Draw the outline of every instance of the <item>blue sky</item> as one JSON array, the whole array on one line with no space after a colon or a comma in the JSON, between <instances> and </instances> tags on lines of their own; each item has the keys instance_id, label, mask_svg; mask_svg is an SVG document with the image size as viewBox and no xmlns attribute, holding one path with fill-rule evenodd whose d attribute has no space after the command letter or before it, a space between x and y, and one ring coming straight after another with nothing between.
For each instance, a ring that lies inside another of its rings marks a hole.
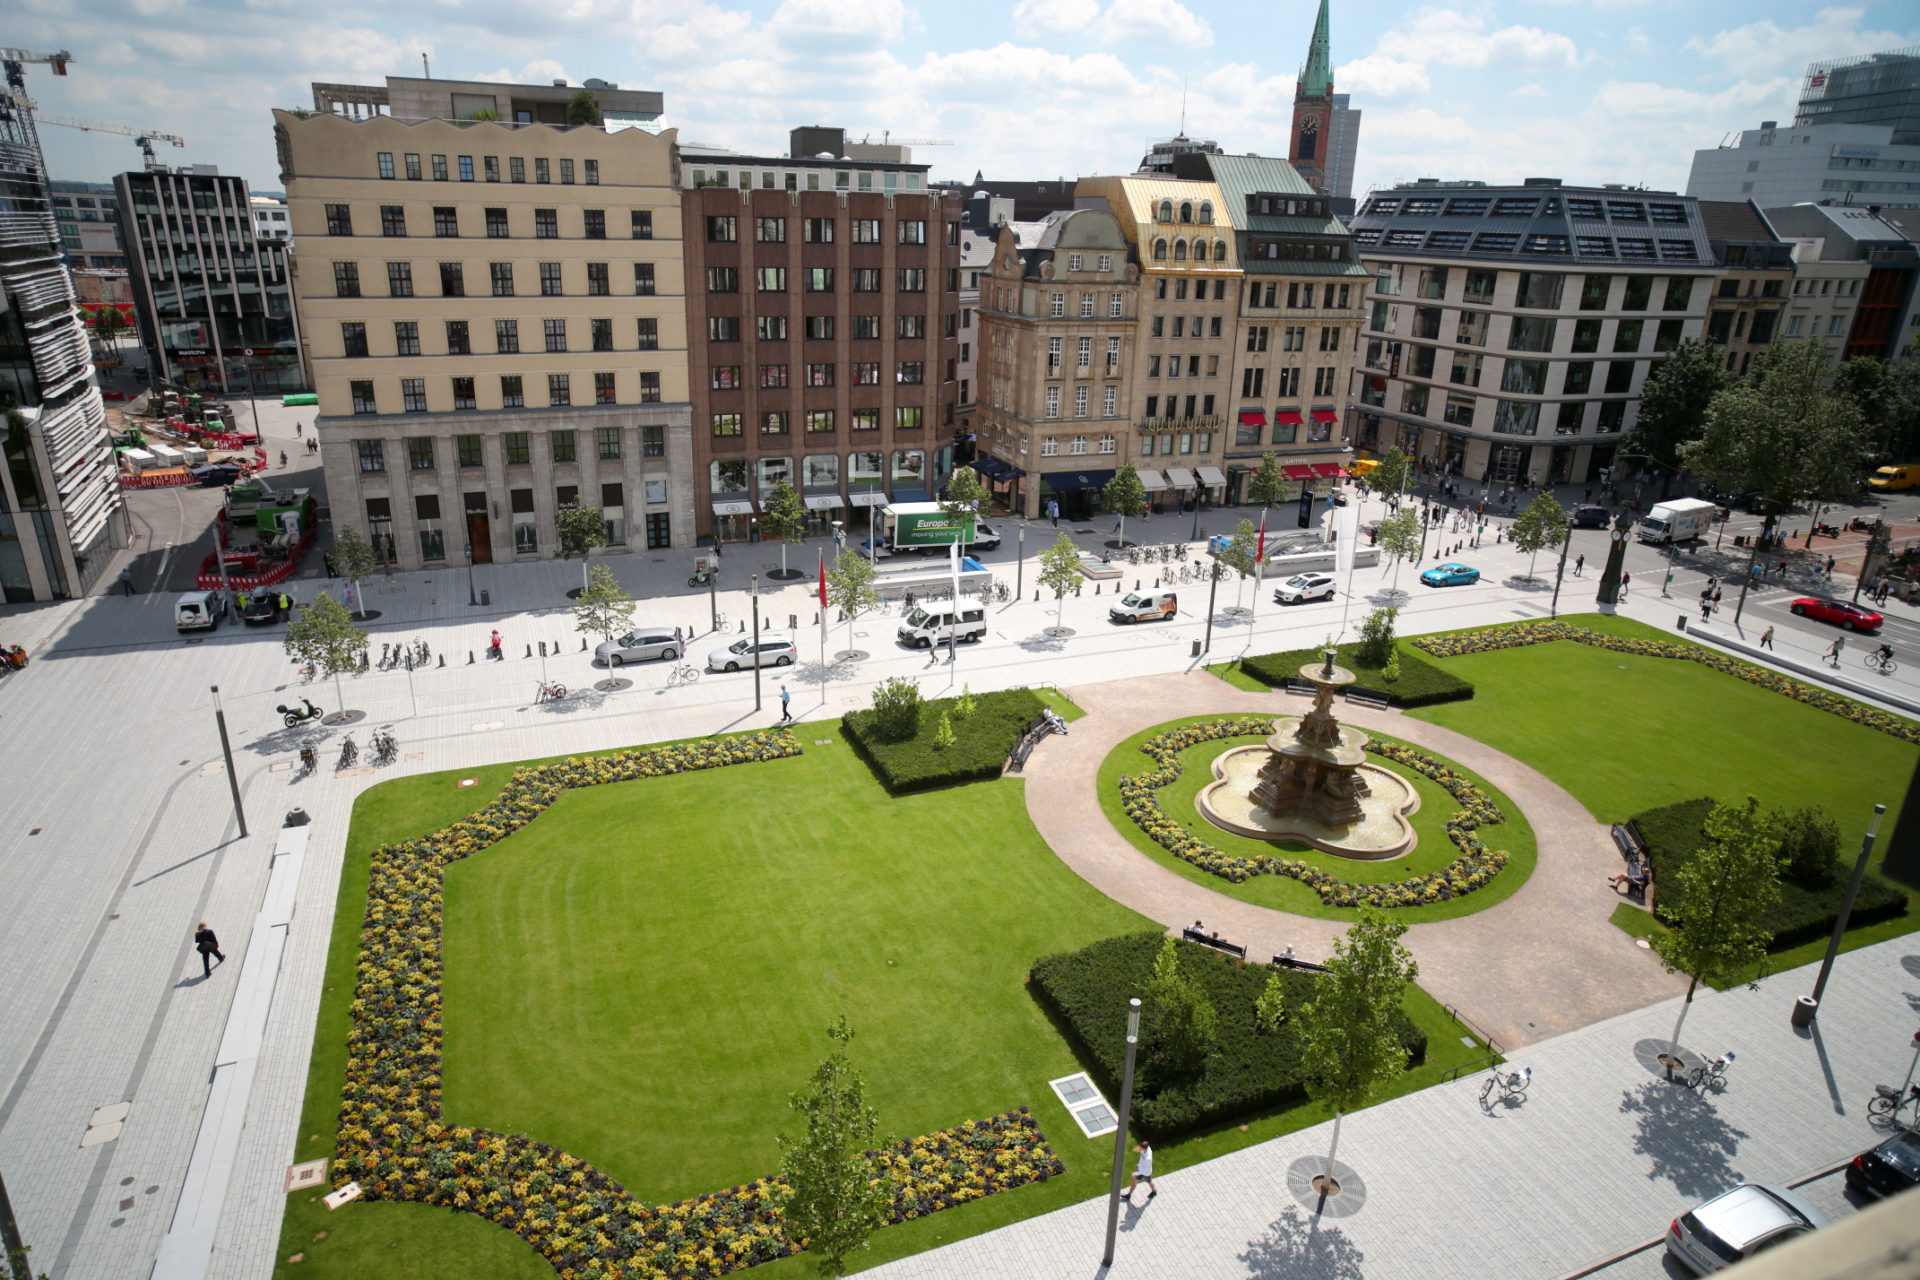
<instances>
[{"instance_id":1,"label":"blue sky","mask_svg":"<svg viewBox=\"0 0 1920 1280\"><path fill-rule=\"evenodd\" d=\"M668 120L688 139L751 150L784 149L788 126L813 122L953 143L915 148L937 177L1028 179L1132 171L1149 142L1178 129L1184 89L1188 134L1216 139L1229 150L1284 155L1286 122L1317 5L1163 0L1019 0L1013 3L910 3L906 0L552 0L419 0L401 5L342 0L12 0L8 42L77 56L67 79L32 66L28 85L42 112L126 123L187 137L187 149L162 149L168 163L214 163L264 189L278 188L268 108L309 105L311 80L377 83L384 74L419 75L424 51L439 77L537 81L594 78L665 92ZM1421 176L1509 181L1531 176L1683 188L1692 152L1766 119L1789 121L1807 62L1920 44L1920 13L1909 3L1859 3L1814 10L1770 0L1571 0L1441 5L1334 2L1331 22L1336 85L1364 112L1355 192ZM46 127L42 134L54 177L105 181L139 160L131 139Z\"/></svg>"}]
</instances>

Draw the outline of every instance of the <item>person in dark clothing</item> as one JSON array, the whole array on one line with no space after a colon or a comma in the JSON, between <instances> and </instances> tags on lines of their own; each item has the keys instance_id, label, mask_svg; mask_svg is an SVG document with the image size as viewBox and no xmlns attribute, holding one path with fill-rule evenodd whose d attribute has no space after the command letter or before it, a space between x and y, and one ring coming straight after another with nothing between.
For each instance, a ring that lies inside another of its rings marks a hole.
<instances>
[{"instance_id":1,"label":"person in dark clothing","mask_svg":"<svg viewBox=\"0 0 1920 1280\"><path fill-rule=\"evenodd\" d=\"M203 977L210 976L213 959L224 963L224 954L220 951L217 936L204 920L198 924L194 937L195 947L203 961Z\"/></svg>"}]
</instances>

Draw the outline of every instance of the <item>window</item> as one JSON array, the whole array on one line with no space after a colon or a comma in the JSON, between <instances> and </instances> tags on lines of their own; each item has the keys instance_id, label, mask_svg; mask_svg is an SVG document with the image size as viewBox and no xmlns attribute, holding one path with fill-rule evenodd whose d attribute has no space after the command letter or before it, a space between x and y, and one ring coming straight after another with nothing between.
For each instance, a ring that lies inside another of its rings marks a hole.
<instances>
[{"instance_id":1,"label":"window","mask_svg":"<svg viewBox=\"0 0 1920 1280\"><path fill-rule=\"evenodd\" d=\"M455 377L450 380L452 385L453 407L456 411L471 411L477 408L475 393L475 379L471 377Z\"/></svg>"},{"instance_id":2,"label":"window","mask_svg":"<svg viewBox=\"0 0 1920 1280\"><path fill-rule=\"evenodd\" d=\"M589 296L606 296L610 294L609 264L602 262L590 262L586 264L587 270L588 291Z\"/></svg>"},{"instance_id":3,"label":"window","mask_svg":"<svg viewBox=\"0 0 1920 1280\"><path fill-rule=\"evenodd\" d=\"M1442 414L1442 420L1452 425L1472 426L1477 398L1473 396L1457 393L1449 393Z\"/></svg>"},{"instance_id":4,"label":"window","mask_svg":"<svg viewBox=\"0 0 1920 1280\"><path fill-rule=\"evenodd\" d=\"M835 365L829 361L824 363L809 363L806 367L806 386L822 388L834 386Z\"/></svg>"},{"instance_id":5,"label":"window","mask_svg":"<svg viewBox=\"0 0 1920 1280\"><path fill-rule=\"evenodd\" d=\"M896 381L901 384L919 384L923 382L924 364L920 361L901 361L898 366Z\"/></svg>"},{"instance_id":6,"label":"window","mask_svg":"<svg viewBox=\"0 0 1920 1280\"><path fill-rule=\"evenodd\" d=\"M869 386L876 386L881 384L881 365L877 362L854 362L851 366L852 385Z\"/></svg>"},{"instance_id":7,"label":"window","mask_svg":"<svg viewBox=\"0 0 1920 1280\"><path fill-rule=\"evenodd\" d=\"M1512 317L1508 346L1514 350L1543 352L1550 351L1553 347L1555 324L1553 319L1520 317Z\"/></svg>"},{"instance_id":8,"label":"window","mask_svg":"<svg viewBox=\"0 0 1920 1280\"><path fill-rule=\"evenodd\" d=\"M1648 276L1632 276L1627 278L1622 305L1622 309L1630 311L1643 311L1648 309L1650 303L1653 280Z\"/></svg>"},{"instance_id":9,"label":"window","mask_svg":"<svg viewBox=\"0 0 1920 1280\"><path fill-rule=\"evenodd\" d=\"M1122 317L1124 313L1124 295L1120 293L1111 293L1109 297L1109 316L1116 318Z\"/></svg>"},{"instance_id":10,"label":"window","mask_svg":"<svg viewBox=\"0 0 1920 1280\"><path fill-rule=\"evenodd\" d=\"M622 457L620 427L602 427L595 429L596 445L596 455L599 460L616 460Z\"/></svg>"},{"instance_id":11,"label":"window","mask_svg":"<svg viewBox=\"0 0 1920 1280\"><path fill-rule=\"evenodd\" d=\"M387 267L390 297L410 297L414 294L411 264L403 262L389 262Z\"/></svg>"},{"instance_id":12,"label":"window","mask_svg":"<svg viewBox=\"0 0 1920 1280\"><path fill-rule=\"evenodd\" d=\"M658 320L652 317L642 317L637 319L637 350L657 350L659 345Z\"/></svg>"},{"instance_id":13,"label":"window","mask_svg":"<svg viewBox=\"0 0 1920 1280\"><path fill-rule=\"evenodd\" d=\"M520 351L518 336L517 319L497 319L494 323L496 338L496 351L500 354L516 354Z\"/></svg>"},{"instance_id":14,"label":"window","mask_svg":"<svg viewBox=\"0 0 1920 1280\"><path fill-rule=\"evenodd\" d=\"M1077 348L1076 369L1086 371L1091 368L1092 337L1080 337L1077 341Z\"/></svg>"},{"instance_id":15,"label":"window","mask_svg":"<svg viewBox=\"0 0 1920 1280\"><path fill-rule=\"evenodd\" d=\"M711 215L706 218L706 239L710 242L737 242L737 220L734 216L720 215Z\"/></svg>"},{"instance_id":16,"label":"window","mask_svg":"<svg viewBox=\"0 0 1920 1280\"><path fill-rule=\"evenodd\" d=\"M569 158L562 158L560 162L561 183L572 185L575 180L575 162Z\"/></svg>"},{"instance_id":17,"label":"window","mask_svg":"<svg viewBox=\"0 0 1920 1280\"><path fill-rule=\"evenodd\" d=\"M631 239L653 239L652 214L651 210L632 210L630 214L631 230Z\"/></svg>"},{"instance_id":18,"label":"window","mask_svg":"<svg viewBox=\"0 0 1920 1280\"><path fill-rule=\"evenodd\" d=\"M548 374L548 385L549 405L553 407L571 406L570 374Z\"/></svg>"},{"instance_id":19,"label":"window","mask_svg":"<svg viewBox=\"0 0 1920 1280\"><path fill-rule=\"evenodd\" d=\"M513 264L509 262L494 262L489 264L492 297L510 297L515 295L513 272Z\"/></svg>"},{"instance_id":20,"label":"window","mask_svg":"<svg viewBox=\"0 0 1920 1280\"><path fill-rule=\"evenodd\" d=\"M1106 355L1106 369L1109 374L1117 372L1119 364L1120 352L1120 338L1110 336L1107 340Z\"/></svg>"},{"instance_id":21,"label":"window","mask_svg":"<svg viewBox=\"0 0 1920 1280\"><path fill-rule=\"evenodd\" d=\"M1631 392L1635 362L1631 361L1610 361L1607 367L1607 376L1604 389L1609 394L1621 394Z\"/></svg>"},{"instance_id":22,"label":"window","mask_svg":"<svg viewBox=\"0 0 1920 1280\"><path fill-rule=\"evenodd\" d=\"M1493 431L1500 434L1533 435L1537 434L1540 405L1536 402L1496 401L1496 406Z\"/></svg>"},{"instance_id":23,"label":"window","mask_svg":"<svg viewBox=\"0 0 1920 1280\"><path fill-rule=\"evenodd\" d=\"M431 173L434 181L448 181L448 168L445 155L436 154L431 156Z\"/></svg>"},{"instance_id":24,"label":"window","mask_svg":"<svg viewBox=\"0 0 1920 1280\"><path fill-rule=\"evenodd\" d=\"M805 415L805 431L810 434L831 433L834 429L834 410L826 410L808 410ZM859 429L858 415L861 411L855 410L855 429Z\"/></svg>"},{"instance_id":25,"label":"window","mask_svg":"<svg viewBox=\"0 0 1920 1280\"><path fill-rule=\"evenodd\" d=\"M343 322L341 326L343 347L343 355L350 358L357 357L365 357L369 354L366 335L366 325L362 322Z\"/></svg>"},{"instance_id":26,"label":"window","mask_svg":"<svg viewBox=\"0 0 1920 1280\"><path fill-rule=\"evenodd\" d=\"M1265 370L1257 366L1243 369L1242 396L1248 399L1260 399L1263 395Z\"/></svg>"},{"instance_id":27,"label":"window","mask_svg":"<svg viewBox=\"0 0 1920 1280\"><path fill-rule=\"evenodd\" d=\"M522 183L526 182L525 163L522 157L509 157L509 181L516 183Z\"/></svg>"},{"instance_id":28,"label":"window","mask_svg":"<svg viewBox=\"0 0 1920 1280\"><path fill-rule=\"evenodd\" d=\"M563 296L561 263L557 262L539 262L540 290L542 296Z\"/></svg>"},{"instance_id":29,"label":"window","mask_svg":"<svg viewBox=\"0 0 1920 1280\"><path fill-rule=\"evenodd\" d=\"M880 336L880 317L876 315L857 315L852 318L851 337L856 340L877 340Z\"/></svg>"},{"instance_id":30,"label":"window","mask_svg":"<svg viewBox=\"0 0 1920 1280\"><path fill-rule=\"evenodd\" d=\"M926 338L925 316L915 314L903 314L896 317L896 336L903 340L917 340Z\"/></svg>"},{"instance_id":31,"label":"window","mask_svg":"<svg viewBox=\"0 0 1920 1280\"><path fill-rule=\"evenodd\" d=\"M585 209L583 213L583 233L585 238L602 240L606 239L606 230L605 211L600 209Z\"/></svg>"},{"instance_id":32,"label":"window","mask_svg":"<svg viewBox=\"0 0 1920 1280\"><path fill-rule=\"evenodd\" d=\"M713 366L710 371L710 390L738 390L742 386L740 366Z\"/></svg>"},{"instance_id":33,"label":"window","mask_svg":"<svg viewBox=\"0 0 1920 1280\"><path fill-rule=\"evenodd\" d=\"M1618 324L1612 349L1616 352L1633 352L1638 350L1641 344L1645 322L1638 319L1621 319Z\"/></svg>"},{"instance_id":34,"label":"window","mask_svg":"<svg viewBox=\"0 0 1920 1280\"><path fill-rule=\"evenodd\" d=\"M1321 397L1333 395L1336 389L1336 367L1321 367L1315 369L1313 392L1314 396Z\"/></svg>"},{"instance_id":35,"label":"window","mask_svg":"<svg viewBox=\"0 0 1920 1280\"><path fill-rule=\"evenodd\" d=\"M379 178L389 180L396 178L393 153L385 152L379 152L376 157Z\"/></svg>"},{"instance_id":36,"label":"window","mask_svg":"<svg viewBox=\"0 0 1920 1280\"><path fill-rule=\"evenodd\" d=\"M499 158L495 156L485 156L483 160L483 174L486 182L497 183L501 180L500 175Z\"/></svg>"},{"instance_id":37,"label":"window","mask_svg":"<svg viewBox=\"0 0 1920 1280\"><path fill-rule=\"evenodd\" d=\"M924 423L923 409L918 406L898 406L895 411L895 430L900 431L920 430ZM896 473L896 479L903 478Z\"/></svg>"},{"instance_id":38,"label":"window","mask_svg":"<svg viewBox=\"0 0 1920 1280\"><path fill-rule=\"evenodd\" d=\"M761 267L756 269L756 287L759 292L786 292L786 269L782 267Z\"/></svg>"},{"instance_id":39,"label":"window","mask_svg":"<svg viewBox=\"0 0 1920 1280\"><path fill-rule=\"evenodd\" d=\"M616 375L612 372L596 372L594 376L595 404L616 404Z\"/></svg>"},{"instance_id":40,"label":"window","mask_svg":"<svg viewBox=\"0 0 1920 1280\"><path fill-rule=\"evenodd\" d=\"M353 236L350 207L345 204L330 203L325 205L325 211L327 234L333 236Z\"/></svg>"},{"instance_id":41,"label":"window","mask_svg":"<svg viewBox=\"0 0 1920 1280\"><path fill-rule=\"evenodd\" d=\"M834 221L829 218L809 218L803 220L804 240L808 243L830 244L834 242Z\"/></svg>"},{"instance_id":42,"label":"window","mask_svg":"<svg viewBox=\"0 0 1920 1280\"><path fill-rule=\"evenodd\" d=\"M898 284L898 293L925 293L926 271L920 268L901 268L897 270Z\"/></svg>"},{"instance_id":43,"label":"window","mask_svg":"<svg viewBox=\"0 0 1920 1280\"><path fill-rule=\"evenodd\" d=\"M485 230L488 238L507 238L509 234L507 211L504 207L487 207L485 211Z\"/></svg>"},{"instance_id":44,"label":"window","mask_svg":"<svg viewBox=\"0 0 1920 1280\"><path fill-rule=\"evenodd\" d=\"M1683 337L1684 321L1679 319L1662 319L1658 325L1655 343L1655 350L1661 352L1671 352L1678 346ZM1774 318L1770 313L1756 314L1755 321L1754 341L1759 342L1769 339L1760 337L1762 320L1770 322Z\"/></svg>"},{"instance_id":45,"label":"window","mask_svg":"<svg viewBox=\"0 0 1920 1280\"><path fill-rule=\"evenodd\" d=\"M404 206L396 205L380 205L382 235L386 237L405 237L407 232Z\"/></svg>"},{"instance_id":46,"label":"window","mask_svg":"<svg viewBox=\"0 0 1920 1280\"><path fill-rule=\"evenodd\" d=\"M762 414L761 435L787 435L787 413L780 411L767 411Z\"/></svg>"},{"instance_id":47,"label":"window","mask_svg":"<svg viewBox=\"0 0 1920 1280\"><path fill-rule=\"evenodd\" d=\"M551 180L550 160L536 157L534 163L535 184L549 184Z\"/></svg>"},{"instance_id":48,"label":"window","mask_svg":"<svg viewBox=\"0 0 1920 1280\"><path fill-rule=\"evenodd\" d=\"M590 322L591 349L595 351L612 351L614 347L612 329L612 320L608 318L592 318Z\"/></svg>"},{"instance_id":49,"label":"window","mask_svg":"<svg viewBox=\"0 0 1920 1280\"><path fill-rule=\"evenodd\" d=\"M633 263L634 293L641 296L653 296L656 291L654 263Z\"/></svg>"},{"instance_id":50,"label":"window","mask_svg":"<svg viewBox=\"0 0 1920 1280\"><path fill-rule=\"evenodd\" d=\"M1690 303L1694 278L1681 276L1668 278L1662 309L1668 311L1685 311ZM1775 296L1778 291L1778 281L1768 281L1769 296Z\"/></svg>"},{"instance_id":51,"label":"window","mask_svg":"<svg viewBox=\"0 0 1920 1280\"><path fill-rule=\"evenodd\" d=\"M1452 353L1449 381L1460 385L1479 386L1484 364L1484 357L1478 353L1456 352Z\"/></svg>"},{"instance_id":52,"label":"window","mask_svg":"<svg viewBox=\"0 0 1920 1280\"><path fill-rule=\"evenodd\" d=\"M708 291L712 293L730 293L737 292L737 274L735 269L730 267L715 267L709 266L707 270Z\"/></svg>"},{"instance_id":53,"label":"window","mask_svg":"<svg viewBox=\"0 0 1920 1280\"><path fill-rule=\"evenodd\" d=\"M460 182L471 182L475 180L475 173L473 159L470 155L463 155L458 157L458 171Z\"/></svg>"},{"instance_id":54,"label":"window","mask_svg":"<svg viewBox=\"0 0 1920 1280\"><path fill-rule=\"evenodd\" d=\"M709 341L714 342L735 342L740 338L739 318L730 316L709 317Z\"/></svg>"},{"instance_id":55,"label":"window","mask_svg":"<svg viewBox=\"0 0 1920 1280\"><path fill-rule=\"evenodd\" d=\"M804 317L804 331L806 339L812 341L832 340L835 334L835 317L831 315L817 315ZM784 338L785 332L783 319L781 334Z\"/></svg>"},{"instance_id":56,"label":"window","mask_svg":"<svg viewBox=\"0 0 1920 1280\"><path fill-rule=\"evenodd\" d=\"M1062 363L1063 339L1059 337L1050 337L1048 341L1048 368L1050 372L1059 370Z\"/></svg>"},{"instance_id":57,"label":"window","mask_svg":"<svg viewBox=\"0 0 1920 1280\"><path fill-rule=\"evenodd\" d=\"M881 288L881 271L877 268L854 268L851 273L852 277L852 291L857 292L879 292Z\"/></svg>"},{"instance_id":58,"label":"window","mask_svg":"<svg viewBox=\"0 0 1920 1280\"><path fill-rule=\"evenodd\" d=\"M1058 419L1060 410L1060 388L1056 386L1050 386L1045 389L1045 417L1049 419Z\"/></svg>"},{"instance_id":59,"label":"window","mask_svg":"<svg viewBox=\"0 0 1920 1280\"><path fill-rule=\"evenodd\" d=\"M456 262L441 262L439 266L441 295L445 297L465 297L463 264Z\"/></svg>"},{"instance_id":60,"label":"window","mask_svg":"<svg viewBox=\"0 0 1920 1280\"><path fill-rule=\"evenodd\" d=\"M434 211L434 232L436 237L445 238L457 238L459 235L457 213L457 208L450 206L435 206Z\"/></svg>"},{"instance_id":61,"label":"window","mask_svg":"<svg viewBox=\"0 0 1920 1280\"><path fill-rule=\"evenodd\" d=\"M428 408L424 378L402 378L401 385L404 412L426 412Z\"/></svg>"},{"instance_id":62,"label":"window","mask_svg":"<svg viewBox=\"0 0 1920 1280\"><path fill-rule=\"evenodd\" d=\"M785 364L761 364L759 368L759 386L763 389L776 389L788 387L789 367Z\"/></svg>"},{"instance_id":63,"label":"window","mask_svg":"<svg viewBox=\"0 0 1920 1280\"><path fill-rule=\"evenodd\" d=\"M375 440L357 440L355 444L360 473L384 473L385 467L383 441Z\"/></svg>"},{"instance_id":64,"label":"window","mask_svg":"<svg viewBox=\"0 0 1920 1280\"><path fill-rule=\"evenodd\" d=\"M1113 418L1117 413L1117 389L1115 385L1109 384L1103 389L1102 410L1102 417ZM1103 452L1109 451L1103 448Z\"/></svg>"},{"instance_id":65,"label":"window","mask_svg":"<svg viewBox=\"0 0 1920 1280\"><path fill-rule=\"evenodd\" d=\"M566 322L565 318L550 318L543 320L544 350L550 353L564 352L568 349L567 344Z\"/></svg>"},{"instance_id":66,"label":"window","mask_svg":"<svg viewBox=\"0 0 1920 1280\"><path fill-rule=\"evenodd\" d=\"M1510 360L1505 363L1500 385L1502 391L1533 395L1542 394L1546 391L1547 362L1536 360Z\"/></svg>"},{"instance_id":67,"label":"window","mask_svg":"<svg viewBox=\"0 0 1920 1280\"><path fill-rule=\"evenodd\" d=\"M421 354L419 340L418 323L413 321L399 321L394 323L396 355L407 356L417 356Z\"/></svg>"},{"instance_id":68,"label":"window","mask_svg":"<svg viewBox=\"0 0 1920 1280\"><path fill-rule=\"evenodd\" d=\"M1275 370L1276 381L1275 395L1284 398L1294 398L1299 395L1300 373L1299 368L1284 368Z\"/></svg>"},{"instance_id":69,"label":"window","mask_svg":"<svg viewBox=\"0 0 1920 1280\"><path fill-rule=\"evenodd\" d=\"M445 321L447 354L458 355L467 355L471 353L468 321Z\"/></svg>"},{"instance_id":70,"label":"window","mask_svg":"<svg viewBox=\"0 0 1920 1280\"><path fill-rule=\"evenodd\" d=\"M876 219L855 219L850 222L852 243L861 244L881 244L881 222Z\"/></svg>"},{"instance_id":71,"label":"window","mask_svg":"<svg viewBox=\"0 0 1920 1280\"><path fill-rule=\"evenodd\" d=\"M479 435L468 434L455 436L457 465L462 468L478 468L483 466L482 439Z\"/></svg>"},{"instance_id":72,"label":"window","mask_svg":"<svg viewBox=\"0 0 1920 1280\"><path fill-rule=\"evenodd\" d=\"M1515 306L1536 309L1557 309L1560 305L1565 280L1565 276L1557 273L1521 272L1519 276L1515 302Z\"/></svg>"},{"instance_id":73,"label":"window","mask_svg":"<svg viewBox=\"0 0 1920 1280\"><path fill-rule=\"evenodd\" d=\"M522 376L517 375L502 375L500 380L502 408L524 408L525 404Z\"/></svg>"},{"instance_id":74,"label":"window","mask_svg":"<svg viewBox=\"0 0 1920 1280\"><path fill-rule=\"evenodd\" d=\"M1590 361L1568 362L1562 391L1563 395L1578 395L1590 391L1595 362Z\"/></svg>"},{"instance_id":75,"label":"window","mask_svg":"<svg viewBox=\"0 0 1920 1280\"><path fill-rule=\"evenodd\" d=\"M1083 384L1075 387L1074 414L1075 418L1087 418L1089 411L1090 389Z\"/></svg>"},{"instance_id":76,"label":"window","mask_svg":"<svg viewBox=\"0 0 1920 1280\"><path fill-rule=\"evenodd\" d=\"M762 243L786 243L786 220L781 217L761 217L755 219L756 241Z\"/></svg>"}]
</instances>

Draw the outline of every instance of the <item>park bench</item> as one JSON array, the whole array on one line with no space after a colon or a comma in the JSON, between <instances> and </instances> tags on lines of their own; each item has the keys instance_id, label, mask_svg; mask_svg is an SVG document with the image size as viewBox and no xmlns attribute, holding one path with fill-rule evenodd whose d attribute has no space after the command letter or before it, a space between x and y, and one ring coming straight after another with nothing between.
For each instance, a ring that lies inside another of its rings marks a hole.
<instances>
[{"instance_id":1,"label":"park bench","mask_svg":"<svg viewBox=\"0 0 1920 1280\"><path fill-rule=\"evenodd\" d=\"M1009 758L1008 771L1017 772L1022 770L1031 752L1041 738L1053 731L1045 715L1036 717L1023 731Z\"/></svg>"},{"instance_id":2,"label":"park bench","mask_svg":"<svg viewBox=\"0 0 1920 1280\"><path fill-rule=\"evenodd\" d=\"M1217 934L1208 934L1191 927L1185 927L1182 936L1187 940L1237 957L1244 960L1248 949L1243 945L1235 944L1220 938Z\"/></svg>"},{"instance_id":3,"label":"park bench","mask_svg":"<svg viewBox=\"0 0 1920 1280\"><path fill-rule=\"evenodd\" d=\"M1283 687L1285 692L1299 695L1312 696L1315 692L1316 687L1312 682L1296 677L1289 677L1285 679Z\"/></svg>"},{"instance_id":4,"label":"park bench","mask_svg":"<svg viewBox=\"0 0 1920 1280\"><path fill-rule=\"evenodd\" d=\"M1356 685L1348 687L1343 693L1347 701L1378 709L1386 709L1390 704L1390 695L1380 691Z\"/></svg>"},{"instance_id":5,"label":"park bench","mask_svg":"<svg viewBox=\"0 0 1920 1280\"><path fill-rule=\"evenodd\" d=\"M1612 824L1611 835L1624 860L1633 868L1644 862L1646 858L1646 846L1635 825L1630 821L1623 824Z\"/></svg>"},{"instance_id":6,"label":"park bench","mask_svg":"<svg viewBox=\"0 0 1920 1280\"><path fill-rule=\"evenodd\" d=\"M1275 955L1270 963L1274 967L1302 971L1323 973L1327 971L1325 966L1316 963L1305 961L1289 955Z\"/></svg>"}]
</instances>

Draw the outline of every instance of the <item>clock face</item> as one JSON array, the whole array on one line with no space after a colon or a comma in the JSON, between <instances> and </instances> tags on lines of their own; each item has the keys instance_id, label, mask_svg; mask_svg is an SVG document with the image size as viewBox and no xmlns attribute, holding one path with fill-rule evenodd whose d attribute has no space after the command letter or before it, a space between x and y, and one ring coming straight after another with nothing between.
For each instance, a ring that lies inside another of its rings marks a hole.
<instances>
[{"instance_id":1,"label":"clock face","mask_svg":"<svg viewBox=\"0 0 1920 1280\"><path fill-rule=\"evenodd\" d=\"M1303 120L1301 127L1304 132L1317 132L1320 126L1317 118L1309 116Z\"/></svg>"}]
</instances>

